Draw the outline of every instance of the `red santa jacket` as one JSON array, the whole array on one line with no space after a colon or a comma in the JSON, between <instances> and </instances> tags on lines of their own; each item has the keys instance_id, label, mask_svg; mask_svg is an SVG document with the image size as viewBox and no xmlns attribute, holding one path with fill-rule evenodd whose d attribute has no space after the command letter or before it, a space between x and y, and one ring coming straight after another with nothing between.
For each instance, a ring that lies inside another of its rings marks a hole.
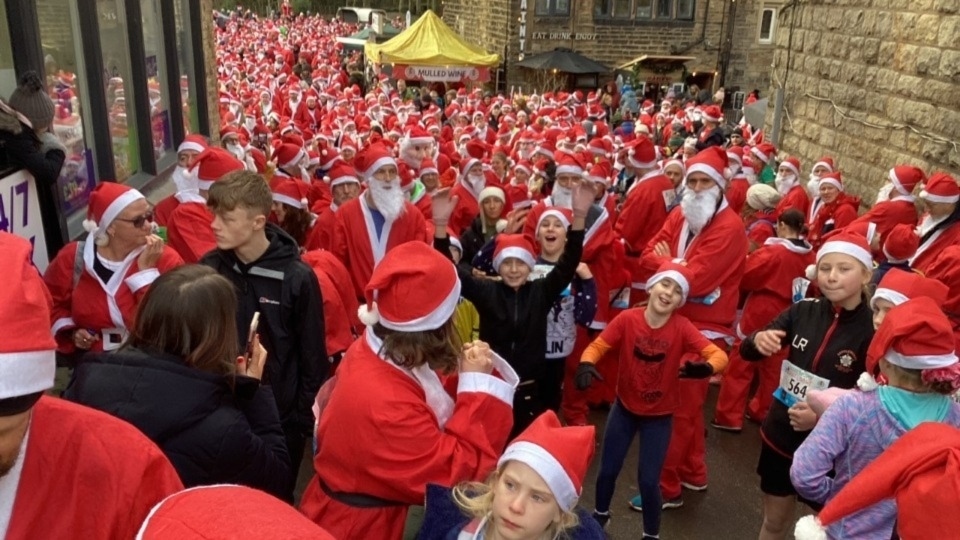
<instances>
[{"instance_id":1,"label":"red santa jacket","mask_svg":"<svg viewBox=\"0 0 960 540\"><path fill-rule=\"evenodd\" d=\"M783 212L789 209L794 208L803 213L804 218L804 222L807 222L807 214L810 208L810 202L808 194L805 188L799 184L792 187L783 197L775 208L774 215L777 220Z\"/></svg>"},{"instance_id":2,"label":"red santa jacket","mask_svg":"<svg viewBox=\"0 0 960 540\"><path fill-rule=\"evenodd\" d=\"M794 296L794 286L803 284L800 280L806 281L805 276L806 267L815 262L815 254L810 245L798 245L790 240L775 237L769 239L759 248L747 257L740 290L748 295L744 304L741 318L736 329L737 337L742 340L755 331L765 326L796 300ZM799 299L804 297L803 291L799 291Z\"/></svg>"},{"instance_id":3,"label":"red santa jacket","mask_svg":"<svg viewBox=\"0 0 960 540\"><path fill-rule=\"evenodd\" d=\"M317 250L309 251L302 256L302 260L312 268L318 279L323 298L323 312L326 336L326 350L328 355L332 356L345 352L358 334L360 326L358 316L359 303L354 293L349 272L335 255L328 251Z\"/></svg>"},{"instance_id":4,"label":"red santa jacket","mask_svg":"<svg viewBox=\"0 0 960 540\"><path fill-rule=\"evenodd\" d=\"M938 227L933 231L926 234L921 238L920 244L914 257L910 260L910 264L913 269L925 274L937 257L939 253L948 247L956 245L960 245L960 221L955 221L942 227Z\"/></svg>"},{"instance_id":5,"label":"red santa jacket","mask_svg":"<svg viewBox=\"0 0 960 540\"><path fill-rule=\"evenodd\" d=\"M834 230L839 230L851 224L857 217L860 201L859 197L854 197L841 192L833 203L820 205L809 229L808 239L815 250L822 244L824 235Z\"/></svg>"},{"instance_id":6,"label":"red santa jacket","mask_svg":"<svg viewBox=\"0 0 960 540\"><path fill-rule=\"evenodd\" d=\"M900 197L887 201L879 202L863 215L856 219L853 223L875 223L877 235L884 236L895 226L902 223L912 226L916 226L918 220L917 211L912 197Z\"/></svg>"},{"instance_id":7,"label":"red santa jacket","mask_svg":"<svg viewBox=\"0 0 960 540\"><path fill-rule=\"evenodd\" d=\"M450 194L451 197L458 196L458 202L451 215L448 226L451 231L458 237L469 227L480 211L479 201L477 199L478 194L475 194L469 186L461 179L457 181L451 189ZM485 186L497 185L490 181L488 176Z\"/></svg>"},{"instance_id":8,"label":"red santa jacket","mask_svg":"<svg viewBox=\"0 0 960 540\"><path fill-rule=\"evenodd\" d=\"M164 226L168 226L171 216L175 209L179 206L180 202L176 197L176 195L170 195L159 202L153 209L154 221L157 225Z\"/></svg>"},{"instance_id":9,"label":"red santa jacket","mask_svg":"<svg viewBox=\"0 0 960 540\"><path fill-rule=\"evenodd\" d=\"M375 225L365 196L361 196L344 204L336 213L335 225L332 240L332 251L350 271L357 298L363 298L363 292L377 264L390 249L408 241L417 241L430 242L426 230L426 223L421 213L407 201L403 212L395 221L384 223L381 236L377 237Z\"/></svg>"},{"instance_id":10,"label":"red santa jacket","mask_svg":"<svg viewBox=\"0 0 960 540\"><path fill-rule=\"evenodd\" d=\"M747 192L750 186L749 182L745 176L736 176L730 180L729 184L725 193L726 198L730 207L736 214L740 214L746 202Z\"/></svg>"},{"instance_id":11,"label":"red santa jacket","mask_svg":"<svg viewBox=\"0 0 960 540\"><path fill-rule=\"evenodd\" d=\"M216 248L216 239L211 227L214 216L207 206L201 203L192 202L180 204L174 211L171 216L167 231L167 238L169 246L176 250L186 263L197 263L203 255Z\"/></svg>"},{"instance_id":12,"label":"red santa jacket","mask_svg":"<svg viewBox=\"0 0 960 540\"><path fill-rule=\"evenodd\" d=\"M177 473L159 448L138 430L129 424L104 413L45 395L33 406L22 468L6 536L8 540L43 538L94 538L108 540L129 540L136 537L142 523L152 508L166 497L183 489Z\"/></svg>"},{"instance_id":13,"label":"red santa jacket","mask_svg":"<svg viewBox=\"0 0 960 540\"><path fill-rule=\"evenodd\" d=\"M90 349L95 352L117 349L126 335L126 330L132 327L138 304L152 282L161 274L183 264L181 257L171 247L164 247L156 268L141 270L137 259L144 248L137 248L122 262L120 268L107 283L103 283L94 270L95 247L93 240L87 240L83 247L81 273L74 288L74 276L78 242L71 242L61 250L47 268L44 274L44 281L53 298L51 317L52 332L57 338L59 352L67 354L74 352L74 344L69 331L78 328L83 328L100 337Z\"/></svg>"},{"instance_id":14,"label":"red santa jacket","mask_svg":"<svg viewBox=\"0 0 960 540\"><path fill-rule=\"evenodd\" d=\"M480 480L494 468L511 429L513 392L506 383L490 375L462 374L459 379L452 414L442 427L432 408L428 405L423 387L409 372L378 356L365 334L349 348L338 370L336 381L318 424L318 452L314 459L315 476L308 485L301 502L301 512L337 538L363 538L373 540L401 540L408 505L422 504L427 483L454 485L461 481ZM329 496L326 492L360 494L398 503L391 506L360 508L348 505Z\"/></svg>"},{"instance_id":15,"label":"red santa jacket","mask_svg":"<svg viewBox=\"0 0 960 540\"><path fill-rule=\"evenodd\" d=\"M755 249L764 245L767 239L776 236L776 219L774 218L773 211L757 211L750 219L745 221L745 228L750 249Z\"/></svg>"},{"instance_id":16,"label":"red santa jacket","mask_svg":"<svg viewBox=\"0 0 960 540\"><path fill-rule=\"evenodd\" d=\"M311 110L305 103L301 103L298 108L293 118L294 123L301 132L307 130L315 132L322 122L325 112L323 108L318 105Z\"/></svg>"},{"instance_id":17,"label":"red santa jacket","mask_svg":"<svg viewBox=\"0 0 960 540\"><path fill-rule=\"evenodd\" d=\"M641 268L652 275L664 262L674 259L683 259L692 276L688 301L678 312L691 320L698 329L724 336L733 336L733 328L739 297L739 290L747 253L747 241L742 220L729 207L724 199L714 218L687 244L690 230L682 211L675 211L670 214L660 231L650 240L641 258ZM659 256L654 253L654 247L661 242L665 242L671 247L671 257Z\"/></svg>"},{"instance_id":18,"label":"red santa jacket","mask_svg":"<svg viewBox=\"0 0 960 540\"><path fill-rule=\"evenodd\" d=\"M670 178L658 172L654 172L637 179L631 186L628 192L615 227L616 232L623 238L628 252L637 255L645 248L650 238L654 236L666 220L669 207L676 196L675 188Z\"/></svg>"}]
</instances>

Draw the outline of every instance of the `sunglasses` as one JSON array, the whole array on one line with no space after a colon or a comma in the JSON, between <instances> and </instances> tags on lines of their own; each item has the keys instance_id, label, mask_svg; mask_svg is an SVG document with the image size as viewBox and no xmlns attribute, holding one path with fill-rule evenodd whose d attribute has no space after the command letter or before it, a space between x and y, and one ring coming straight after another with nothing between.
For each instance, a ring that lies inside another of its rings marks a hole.
<instances>
[{"instance_id":1,"label":"sunglasses","mask_svg":"<svg viewBox=\"0 0 960 540\"><path fill-rule=\"evenodd\" d=\"M136 228L142 228L146 222L150 222L150 223L154 222L154 215L153 211L149 211L144 214L133 219L128 219L116 218L116 221L121 221L130 223Z\"/></svg>"}]
</instances>

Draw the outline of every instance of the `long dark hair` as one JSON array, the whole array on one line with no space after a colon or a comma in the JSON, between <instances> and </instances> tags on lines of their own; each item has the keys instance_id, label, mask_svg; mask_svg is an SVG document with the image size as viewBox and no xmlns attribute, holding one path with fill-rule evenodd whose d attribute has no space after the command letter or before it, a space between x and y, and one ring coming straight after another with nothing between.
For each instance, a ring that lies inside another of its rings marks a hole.
<instances>
[{"instance_id":1,"label":"long dark hair","mask_svg":"<svg viewBox=\"0 0 960 540\"><path fill-rule=\"evenodd\" d=\"M374 333L383 340L382 350L378 352L388 357L399 366L412 369L425 363L432 369L438 370L446 374L456 371L462 346L460 338L454 327L454 321L452 316L445 324L434 330L419 332L400 332L388 329L378 323L373 328Z\"/></svg>"},{"instance_id":2,"label":"long dark hair","mask_svg":"<svg viewBox=\"0 0 960 540\"><path fill-rule=\"evenodd\" d=\"M237 299L232 284L209 267L198 265L185 265L161 275L150 287L139 307L135 323L125 346L154 349L183 359L186 364L208 373L230 375L235 373L235 359L238 353L238 340L235 318Z\"/></svg>"},{"instance_id":3,"label":"long dark hair","mask_svg":"<svg viewBox=\"0 0 960 540\"><path fill-rule=\"evenodd\" d=\"M284 205L284 220L279 226L296 241L299 246L304 246L313 217L308 210L296 208L285 203L281 203Z\"/></svg>"}]
</instances>

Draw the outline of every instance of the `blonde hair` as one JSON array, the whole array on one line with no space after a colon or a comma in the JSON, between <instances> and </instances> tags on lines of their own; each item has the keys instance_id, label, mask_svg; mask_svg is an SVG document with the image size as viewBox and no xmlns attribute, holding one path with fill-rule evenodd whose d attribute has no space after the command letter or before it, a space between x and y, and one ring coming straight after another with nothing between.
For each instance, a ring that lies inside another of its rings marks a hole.
<instances>
[{"instance_id":1,"label":"blonde hair","mask_svg":"<svg viewBox=\"0 0 960 540\"><path fill-rule=\"evenodd\" d=\"M472 518L484 518L492 512L495 487L509 460L490 474L485 482L463 482L454 487L452 493L454 503ZM545 532L549 533L548 537L556 539L569 538L568 534L571 530L579 525L579 518L575 512L560 510L561 515L559 522L553 522Z\"/></svg>"}]
</instances>

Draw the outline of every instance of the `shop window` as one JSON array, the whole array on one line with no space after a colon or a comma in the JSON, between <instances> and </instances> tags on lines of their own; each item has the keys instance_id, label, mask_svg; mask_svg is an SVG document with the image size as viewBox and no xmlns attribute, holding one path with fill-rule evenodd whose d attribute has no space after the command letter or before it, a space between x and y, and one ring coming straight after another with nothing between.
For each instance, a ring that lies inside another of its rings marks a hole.
<instances>
[{"instance_id":1,"label":"shop window","mask_svg":"<svg viewBox=\"0 0 960 540\"><path fill-rule=\"evenodd\" d=\"M172 148L171 116L167 65L164 50L160 4L159 0L141 0L141 12L144 46L144 58L150 109L151 139L155 159L159 162Z\"/></svg>"},{"instance_id":2,"label":"shop window","mask_svg":"<svg viewBox=\"0 0 960 540\"><path fill-rule=\"evenodd\" d=\"M772 44L775 38L777 8L764 8L761 13L760 21L759 36L758 40L760 44Z\"/></svg>"},{"instance_id":3,"label":"shop window","mask_svg":"<svg viewBox=\"0 0 960 540\"><path fill-rule=\"evenodd\" d=\"M694 14L695 0L678 0L676 3L676 19L681 20L694 20Z\"/></svg>"},{"instance_id":4,"label":"shop window","mask_svg":"<svg viewBox=\"0 0 960 540\"><path fill-rule=\"evenodd\" d=\"M77 2L69 0L36 0L40 38L44 60L45 79L47 90L55 106L55 114L52 129L67 150L67 158L58 180L59 201L63 215L68 218L86 208L90 194L96 182L92 152L86 145L91 136L92 121L88 115L90 94L85 82L83 50Z\"/></svg>"},{"instance_id":5,"label":"shop window","mask_svg":"<svg viewBox=\"0 0 960 540\"><path fill-rule=\"evenodd\" d=\"M11 39L9 32L0 32L0 98L6 100L17 86L16 76L12 54ZM0 0L0 28L4 29L8 28L6 9L3 2Z\"/></svg>"},{"instance_id":6,"label":"shop window","mask_svg":"<svg viewBox=\"0 0 960 540\"><path fill-rule=\"evenodd\" d=\"M594 0L594 16L602 19L606 18L642 21L659 20L694 20L695 0Z\"/></svg>"},{"instance_id":7,"label":"shop window","mask_svg":"<svg viewBox=\"0 0 960 540\"><path fill-rule=\"evenodd\" d=\"M673 8L676 0L657 0L656 13L656 17L660 19L670 19L674 17Z\"/></svg>"},{"instance_id":8,"label":"shop window","mask_svg":"<svg viewBox=\"0 0 960 540\"><path fill-rule=\"evenodd\" d=\"M536 0L535 9L535 14L539 16L568 16L570 13L570 5L569 0Z\"/></svg>"},{"instance_id":9,"label":"shop window","mask_svg":"<svg viewBox=\"0 0 960 540\"><path fill-rule=\"evenodd\" d=\"M98 0L97 4L99 28L99 37L103 59L104 92L107 106L109 128L115 165L115 180L124 182L140 170L140 160L137 136L137 124L133 97L134 85L131 74L131 66L128 41L127 23L123 0Z\"/></svg>"},{"instance_id":10,"label":"shop window","mask_svg":"<svg viewBox=\"0 0 960 540\"><path fill-rule=\"evenodd\" d=\"M195 71L193 42L192 41L190 21L190 0L179 0L174 2L176 35L178 56L178 63L180 71L178 86L181 96L183 110L181 115L183 120L185 134L195 133L199 132L199 120L195 103L196 92L195 87L197 81L192 75Z\"/></svg>"}]
</instances>

